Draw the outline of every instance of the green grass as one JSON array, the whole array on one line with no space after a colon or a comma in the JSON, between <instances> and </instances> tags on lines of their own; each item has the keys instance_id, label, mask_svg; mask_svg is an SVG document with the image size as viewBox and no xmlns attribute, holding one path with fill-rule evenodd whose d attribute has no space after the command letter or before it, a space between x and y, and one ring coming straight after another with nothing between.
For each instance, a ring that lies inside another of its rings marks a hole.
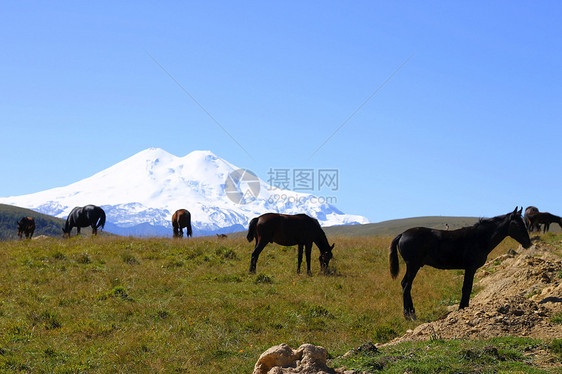
<instances>
[{"instance_id":1,"label":"green grass","mask_svg":"<svg viewBox=\"0 0 562 374\"><path fill-rule=\"evenodd\" d=\"M416 279L412 292L418 315L419 322L406 322L402 315L400 280L391 280L388 269L388 248L391 238L331 238L336 244L329 277L319 274L318 249L313 252L312 277L296 274L297 253L294 247L284 248L270 243L261 254L255 275L248 274L252 245L243 239L212 240L203 238L186 240L97 237L73 237L69 240L55 239L2 242L0 253L0 372L177 372L200 373L250 373L261 352L274 345L285 343L296 348L304 343L323 345L334 358L368 341L385 342L426 321L432 320L444 314L449 301L459 299L463 273L423 268ZM495 253L505 251L514 244L507 240Z\"/></svg>"},{"instance_id":2,"label":"green grass","mask_svg":"<svg viewBox=\"0 0 562 374\"><path fill-rule=\"evenodd\" d=\"M522 373L547 373L552 371L537 368L534 362L534 357L527 352L538 349L548 350L549 346L543 342L535 339L506 337L508 338L497 338L479 341L457 340L446 341L440 340L434 340L426 342L415 342L403 343L397 346L384 347L378 350L358 350L348 357L333 360L332 364L336 367L343 366L357 370L401 374L406 372L411 373L509 373L517 372Z\"/></svg>"}]
</instances>

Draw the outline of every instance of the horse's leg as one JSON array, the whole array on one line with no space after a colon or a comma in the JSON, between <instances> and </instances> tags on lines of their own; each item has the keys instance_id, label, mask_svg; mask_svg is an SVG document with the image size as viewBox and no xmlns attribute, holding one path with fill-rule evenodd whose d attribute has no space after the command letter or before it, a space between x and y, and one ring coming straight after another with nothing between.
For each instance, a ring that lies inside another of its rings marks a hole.
<instances>
[{"instance_id":1,"label":"horse's leg","mask_svg":"<svg viewBox=\"0 0 562 374\"><path fill-rule=\"evenodd\" d=\"M407 264L407 269L403 279L401 283L403 290L403 297L404 315L405 319L416 320L416 316L414 307L411 295L411 290L413 281L420 267L411 265L412 264Z\"/></svg>"},{"instance_id":2,"label":"horse's leg","mask_svg":"<svg viewBox=\"0 0 562 374\"><path fill-rule=\"evenodd\" d=\"M179 237L182 238L183 236L183 227L180 226L179 229Z\"/></svg>"},{"instance_id":3,"label":"horse's leg","mask_svg":"<svg viewBox=\"0 0 562 374\"><path fill-rule=\"evenodd\" d=\"M471 294L473 283L474 277L476 270L477 269L472 269L470 268L465 270L465 273L463 282L461 302L460 301L459 309L462 309L469 306L470 292Z\"/></svg>"},{"instance_id":4,"label":"horse's leg","mask_svg":"<svg viewBox=\"0 0 562 374\"><path fill-rule=\"evenodd\" d=\"M302 264L303 250L303 246L302 244L298 244L298 259L297 274L300 274L301 264Z\"/></svg>"},{"instance_id":5,"label":"horse's leg","mask_svg":"<svg viewBox=\"0 0 562 374\"><path fill-rule=\"evenodd\" d=\"M93 224L92 227L92 235L97 236L97 229L96 224Z\"/></svg>"},{"instance_id":6,"label":"horse's leg","mask_svg":"<svg viewBox=\"0 0 562 374\"><path fill-rule=\"evenodd\" d=\"M77 226L77 236L80 235L80 228L81 230L80 226ZM70 233L69 231L69 235L70 237Z\"/></svg>"},{"instance_id":7,"label":"horse's leg","mask_svg":"<svg viewBox=\"0 0 562 374\"><path fill-rule=\"evenodd\" d=\"M307 275L312 275L311 272L311 259L312 243L309 243L305 245L305 253L307 265Z\"/></svg>"},{"instance_id":8,"label":"horse's leg","mask_svg":"<svg viewBox=\"0 0 562 374\"><path fill-rule=\"evenodd\" d=\"M257 244L256 245L251 257L251 263L249 271L249 273L253 273L252 274L256 272L256 267L258 258L261 252L267 244L267 240L259 240Z\"/></svg>"}]
</instances>

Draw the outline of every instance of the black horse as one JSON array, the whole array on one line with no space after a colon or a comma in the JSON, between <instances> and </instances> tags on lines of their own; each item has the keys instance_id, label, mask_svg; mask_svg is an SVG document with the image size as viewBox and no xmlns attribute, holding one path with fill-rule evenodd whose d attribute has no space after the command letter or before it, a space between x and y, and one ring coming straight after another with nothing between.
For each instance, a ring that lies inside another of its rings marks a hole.
<instances>
[{"instance_id":1,"label":"black horse","mask_svg":"<svg viewBox=\"0 0 562 374\"><path fill-rule=\"evenodd\" d=\"M29 239L31 238L34 232L35 228L35 222L33 218L31 217L23 217L17 222L18 230L18 235L21 239L22 238L24 234L26 238Z\"/></svg>"},{"instance_id":2,"label":"black horse","mask_svg":"<svg viewBox=\"0 0 562 374\"><path fill-rule=\"evenodd\" d=\"M527 248L532 244L521 216L522 208L518 212L517 207L512 213L487 219L482 219L472 226L450 231L439 230L422 227L411 228L400 234L392 241L389 258L391 276L395 279L399 271L398 249L406 264L406 273L402 281L404 313L406 319L416 320L415 311L410 292L414 278L421 267L427 265L440 269L464 269L465 271L462 293L459 309L468 307L475 273L478 268L485 264L488 255L505 237L510 236L519 242L523 247Z\"/></svg>"},{"instance_id":3,"label":"black horse","mask_svg":"<svg viewBox=\"0 0 562 374\"><path fill-rule=\"evenodd\" d=\"M268 243L274 242L283 246L287 246L298 245L298 262L297 273L300 273L304 247L306 252L307 270L307 274L311 276L311 253L313 242L317 245L321 253L319 258L321 269L325 272L332 257L332 251L334 244L330 246L325 234L317 220L305 214L288 215L273 213L267 213L251 220L247 236L249 242L256 238L256 245L251 257L250 273L255 273L257 261L260 253Z\"/></svg>"},{"instance_id":4,"label":"black horse","mask_svg":"<svg viewBox=\"0 0 562 374\"><path fill-rule=\"evenodd\" d=\"M188 237L192 236L191 215L189 211L185 209L179 209L174 213L172 217L173 235L174 238L179 238L183 237L183 229L185 226L187 233Z\"/></svg>"},{"instance_id":5,"label":"black horse","mask_svg":"<svg viewBox=\"0 0 562 374\"><path fill-rule=\"evenodd\" d=\"M94 205L87 205L83 207L75 207L68 216L63 231L64 237L69 237L73 227L77 227L77 234L80 234L81 227L86 227L91 226L92 230L92 235L97 235L97 229L101 227L103 230L106 220L106 216L103 209Z\"/></svg>"},{"instance_id":6,"label":"black horse","mask_svg":"<svg viewBox=\"0 0 562 374\"><path fill-rule=\"evenodd\" d=\"M562 218L547 212L540 212L535 214L529 218L530 222L530 227L537 227L540 234L540 224L544 225L543 228L543 233L549 232L550 224L553 223L558 223L562 228Z\"/></svg>"}]
</instances>

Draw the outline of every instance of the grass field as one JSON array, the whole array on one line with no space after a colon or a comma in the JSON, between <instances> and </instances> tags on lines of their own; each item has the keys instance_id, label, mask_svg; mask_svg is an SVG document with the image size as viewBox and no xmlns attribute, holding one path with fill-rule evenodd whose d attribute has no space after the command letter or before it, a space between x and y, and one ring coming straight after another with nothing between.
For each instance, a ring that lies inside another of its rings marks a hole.
<instances>
[{"instance_id":1,"label":"grass field","mask_svg":"<svg viewBox=\"0 0 562 374\"><path fill-rule=\"evenodd\" d=\"M319 274L318 249L313 250L313 277L296 274L296 248L268 245L259 258L256 275L247 274L253 245L242 239L144 239L101 237L74 237L68 240L54 239L11 241L0 243L0 370L7 372L177 372L200 373L251 373L259 355L272 345L286 343L296 348L305 342L324 346L333 358L368 341L385 342L422 322L435 319L444 313L447 306L459 301L463 272L423 268L416 279L412 292L419 318L418 322L406 322L402 316L400 280L391 280L388 269L388 248L391 237L350 238L346 237L328 237L336 246L329 276ZM516 247L516 243L508 239L499 246L491 257Z\"/></svg>"}]
</instances>

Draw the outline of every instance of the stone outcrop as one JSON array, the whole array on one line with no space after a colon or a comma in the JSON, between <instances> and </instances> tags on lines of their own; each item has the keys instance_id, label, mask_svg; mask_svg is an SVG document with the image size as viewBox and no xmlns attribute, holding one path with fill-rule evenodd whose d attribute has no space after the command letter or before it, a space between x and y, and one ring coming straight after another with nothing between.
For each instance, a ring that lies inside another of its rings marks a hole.
<instances>
[{"instance_id":1,"label":"stone outcrop","mask_svg":"<svg viewBox=\"0 0 562 374\"><path fill-rule=\"evenodd\" d=\"M295 351L286 344L281 344L270 348L261 355L256 364L252 374L334 374L337 372L326 365L327 356L326 349L320 346L316 346L311 344L303 344Z\"/></svg>"}]
</instances>

